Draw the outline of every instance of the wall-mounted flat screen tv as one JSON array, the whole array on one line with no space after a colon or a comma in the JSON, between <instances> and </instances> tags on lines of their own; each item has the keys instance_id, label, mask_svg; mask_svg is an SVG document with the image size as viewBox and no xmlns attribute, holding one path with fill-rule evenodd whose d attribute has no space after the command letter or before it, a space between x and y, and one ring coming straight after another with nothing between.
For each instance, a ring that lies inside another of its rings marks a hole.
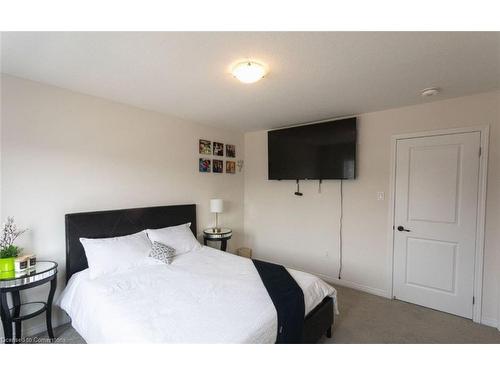
<instances>
[{"instance_id":1,"label":"wall-mounted flat screen tv","mask_svg":"<svg viewBox=\"0 0 500 375\"><path fill-rule=\"evenodd\" d=\"M337 179L354 179L356 171L356 118L348 118L339 120L323 122L268 131L268 180L293 180L314 179L318 180Z\"/></svg>"}]
</instances>

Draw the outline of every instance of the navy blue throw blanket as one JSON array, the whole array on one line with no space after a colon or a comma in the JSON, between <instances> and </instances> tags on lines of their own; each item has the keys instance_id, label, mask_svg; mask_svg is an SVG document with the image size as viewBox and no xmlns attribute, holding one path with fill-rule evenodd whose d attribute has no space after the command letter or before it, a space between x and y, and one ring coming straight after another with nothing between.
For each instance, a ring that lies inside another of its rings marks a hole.
<instances>
[{"instance_id":1,"label":"navy blue throw blanket","mask_svg":"<svg viewBox=\"0 0 500 375\"><path fill-rule=\"evenodd\" d=\"M252 260L272 301L277 311L278 325L276 344L296 343L301 343L303 330L305 311L304 298L303 291L287 270L283 266L257 260Z\"/></svg>"}]
</instances>

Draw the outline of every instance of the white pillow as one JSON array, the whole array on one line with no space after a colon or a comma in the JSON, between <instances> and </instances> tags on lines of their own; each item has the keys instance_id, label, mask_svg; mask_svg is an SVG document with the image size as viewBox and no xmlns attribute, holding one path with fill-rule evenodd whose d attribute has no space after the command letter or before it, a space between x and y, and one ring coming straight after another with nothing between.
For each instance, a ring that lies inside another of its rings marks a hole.
<instances>
[{"instance_id":1,"label":"white pillow","mask_svg":"<svg viewBox=\"0 0 500 375\"><path fill-rule=\"evenodd\" d=\"M95 239L79 238L84 248L89 267L89 275L90 279L94 279L98 277L128 270L141 265L147 262L147 257L151 249L151 244L145 231L143 231L130 235L118 237Z\"/></svg>"},{"instance_id":2,"label":"white pillow","mask_svg":"<svg viewBox=\"0 0 500 375\"><path fill-rule=\"evenodd\" d=\"M200 250L202 247L193 234L190 229L191 222L181 225L168 227L159 229L147 229L146 232L151 242L159 242L168 246L176 250L176 255L186 253L195 250Z\"/></svg>"}]
</instances>

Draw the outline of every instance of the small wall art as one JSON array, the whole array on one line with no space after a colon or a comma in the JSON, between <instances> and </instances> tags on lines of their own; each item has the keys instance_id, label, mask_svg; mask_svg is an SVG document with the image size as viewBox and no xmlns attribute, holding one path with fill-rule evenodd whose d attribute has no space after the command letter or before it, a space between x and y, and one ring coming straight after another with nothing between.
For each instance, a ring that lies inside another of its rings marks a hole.
<instances>
[{"instance_id":1,"label":"small wall art","mask_svg":"<svg viewBox=\"0 0 500 375\"><path fill-rule=\"evenodd\" d=\"M213 173L223 173L223 160L218 160L214 159L213 162Z\"/></svg>"},{"instance_id":2,"label":"small wall art","mask_svg":"<svg viewBox=\"0 0 500 375\"><path fill-rule=\"evenodd\" d=\"M200 139L199 142L199 154L202 154L211 155L212 152L211 141Z\"/></svg>"},{"instance_id":3,"label":"small wall art","mask_svg":"<svg viewBox=\"0 0 500 375\"><path fill-rule=\"evenodd\" d=\"M209 159L203 158L199 158L199 172L210 172L211 170L211 160Z\"/></svg>"},{"instance_id":4,"label":"small wall art","mask_svg":"<svg viewBox=\"0 0 500 375\"><path fill-rule=\"evenodd\" d=\"M226 173L235 174L236 167L236 163L233 161L226 161Z\"/></svg>"},{"instance_id":5,"label":"small wall art","mask_svg":"<svg viewBox=\"0 0 500 375\"><path fill-rule=\"evenodd\" d=\"M224 144L222 143L217 142L213 142L213 155L216 156L224 156Z\"/></svg>"},{"instance_id":6,"label":"small wall art","mask_svg":"<svg viewBox=\"0 0 500 375\"><path fill-rule=\"evenodd\" d=\"M235 149L235 145L226 144L226 157L228 157L235 158L236 154Z\"/></svg>"}]
</instances>

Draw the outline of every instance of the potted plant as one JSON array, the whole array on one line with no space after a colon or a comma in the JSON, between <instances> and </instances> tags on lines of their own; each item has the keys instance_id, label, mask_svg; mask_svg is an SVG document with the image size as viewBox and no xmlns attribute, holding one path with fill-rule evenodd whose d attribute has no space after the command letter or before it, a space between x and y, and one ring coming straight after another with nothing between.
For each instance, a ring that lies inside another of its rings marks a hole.
<instances>
[{"instance_id":1,"label":"potted plant","mask_svg":"<svg viewBox=\"0 0 500 375\"><path fill-rule=\"evenodd\" d=\"M25 230L18 230L13 217L8 217L6 222L3 227L2 232L0 236L0 272L10 272L14 271L14 261L17 256L21 253L22 249L14 244L14 242L19 236L25 232Z\"/></svg>"}]
</instances>

